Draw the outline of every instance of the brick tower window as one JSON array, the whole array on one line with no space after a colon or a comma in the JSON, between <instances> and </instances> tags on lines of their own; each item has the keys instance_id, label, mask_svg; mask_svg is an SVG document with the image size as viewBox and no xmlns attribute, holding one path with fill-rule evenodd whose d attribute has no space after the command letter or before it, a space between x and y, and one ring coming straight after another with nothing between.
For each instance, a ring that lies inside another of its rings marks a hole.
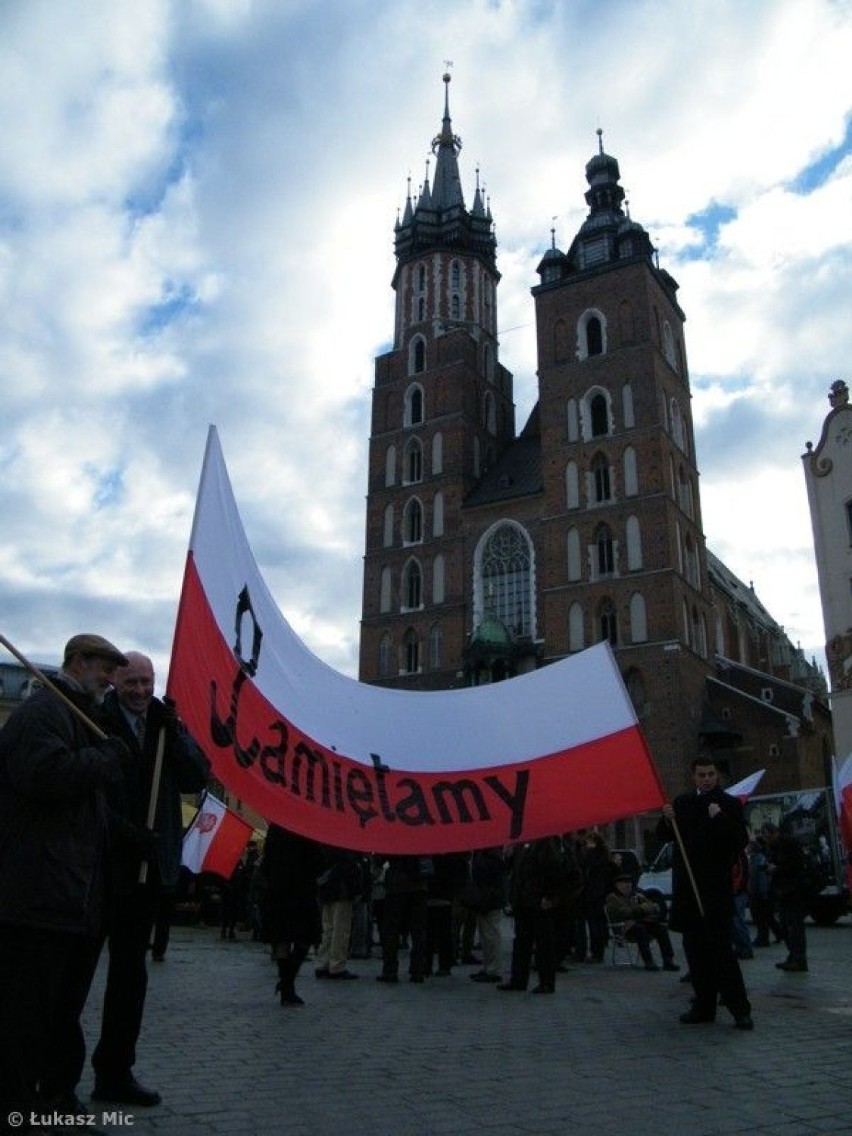
<instances>
[{"instance_id":1,"label":"brick tower window","mask_svg":"<svg viewBox=\"0 0 852 1136\"><path fill-rule=\"evenodd\" d=\"M600 606L598 617L600 641L607 641L613 646L617 646L618 642L617 616L615 606L611 600L604 600Z\"/></svg>"},{"instance_id":2,"label":"brick tower window","mask_svg":"<svg viewBox=\"0 0 852 1136\"><path fill-rule=\"evenodd\" d=\"M587 352L589 356L601 355L603 348L603 339L601 323L597 316L592 316L586 324Z\"/></svg>"}]
</instances>

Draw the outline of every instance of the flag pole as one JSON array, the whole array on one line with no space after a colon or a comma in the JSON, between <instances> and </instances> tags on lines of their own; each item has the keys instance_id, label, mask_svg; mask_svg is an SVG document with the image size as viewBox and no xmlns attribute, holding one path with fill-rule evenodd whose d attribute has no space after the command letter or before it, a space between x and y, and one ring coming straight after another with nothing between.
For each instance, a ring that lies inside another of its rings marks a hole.
<instances>
[{"instance_id":1,"label":"flag pole","mask_svg":"<svg viewBox=\"0 0 852 1136\"><path fill-rule=\"evenodd\" d=\"M676 818L673 813L670 821L694 895L700 916L704 919L705 913L699 890L697 884L690 861L685 848L680 830Z\"/></svg>"},{"instance_id":2,"label":"flag pole","mask_svg":"<svg viewBox=\"0 0 852 1136\"><path fill-rule=\"evenodd\" d=\"M107 740L108 736L100 727L55 684L41 670L22 655L4 636L0 634L0 644L8 650L27 670L64 703L75 716L101 741Z\"/></svg>"},{"instance_id":3,"label":"flag pole","mask_svg":"<svg viewBox=\"0 0 852 1136\"><path fill-rule=\"evenodd\" d=\"M153 830L159 794L163 763L166 735L166 726L160 726L158 736L155 760L147 816L147 830ZM141 886L147 882L148 866L148 858L141 861L138 881Z\"/></svg>"}]
</instances>

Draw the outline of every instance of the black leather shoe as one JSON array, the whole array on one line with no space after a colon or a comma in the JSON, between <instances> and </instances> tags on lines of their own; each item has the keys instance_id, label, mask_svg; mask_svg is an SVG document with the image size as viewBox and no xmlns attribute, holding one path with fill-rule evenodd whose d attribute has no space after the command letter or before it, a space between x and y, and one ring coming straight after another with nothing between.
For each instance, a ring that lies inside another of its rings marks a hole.
<instances>
[{"instance_id":1,"label":"black leather shoe","mask_svg":"<svg viewBox=\"0 0 852 1136\"><path fill-rule=\"evenodd\" d=\"M786 961L776 965L778 968L787 972L808 972L808 964L805 962Z\"/></svg>"},{"instance_id":2,"label":"black leather shoe","mask_svg":"<svg viewBox=\"0 0 852 1136\"><path fill-rule=\"evenodd\" d=\"M693 1008L680 1016L679 1021L683 1024L694 1024L711 1023L715 1021L715 1015L701 1012Z\"/></svg>"},{"instance_id":3,"label":"black leather shoe","mask_svg":"<svg viewBox=\"0 0 852 1136\"><path fill-rule=\"evenodd\" d=\"M152 1107L160 1104L161 1100L160 1094L143 1086L132 1075L120 1081L113 1082L96 1080L95 1088L91 1094L91 1099L111 1103L133 1105L141 1107Z\"/></svg>"},{"instance_id":4,"label":"black leather shoe","mask_svg":"<svg viewBox=\"0 0 852 1136\"><path fill-rule=\"evenodd\" d=\"M496 989L503 992L509 991L520 992L524 992L526 988L516 983L510 982L505 982L497 984L495 988Z\"/></svg>"},{"instance_id":5,"label":"black leather shoe","mask_svg":"<svg viewBox=\"0 0 852 1136\"><path fill-rule=\"evenodd\" d=\"M754 1030L754 1023L752 1017L748 1014L734 1016L734 1027L740 1030L749 1031Z\"/></svg>"},{"instance_id":6,"label":"black leather shoe","mask_svg":"<svg viewBox=\"0 0 852 1136\"><path fill-rule=\"evenodd\" d=\"M329 971L323 976L329 979L342 980L348 980L359 979L359 975L346 969L339 971Z\"/></svg>"}]
</instances>

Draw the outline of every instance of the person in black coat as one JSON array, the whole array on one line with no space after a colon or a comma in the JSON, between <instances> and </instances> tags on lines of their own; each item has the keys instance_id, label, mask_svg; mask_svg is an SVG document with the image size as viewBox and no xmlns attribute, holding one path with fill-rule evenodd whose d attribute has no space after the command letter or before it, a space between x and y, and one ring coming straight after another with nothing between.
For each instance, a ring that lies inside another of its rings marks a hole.
<instances>
[{"instance_id":1,"label":"person in black coat","mask_svg":"<svg viewBox=\"0 0 852 1136\"><path fill-rule=\"evenodd\" d=\"M681 932L694 994L692 1008L679 1018L683 1025L714 1021L720 999L733 1016L737 1029L753 1029L751 1008L730 935L734 911L733 888L733 867L738 854L747 846L748 834L741 803L720 788L718 768L712 757L701 756L691 766L695 789L664 805L660 833L664 839L674 839L673 886L670 927Z\"/></svg>"},{"instance_id":2,"label":"person in black coat","mask_svg":"<svg viewBox=\"0 0 852 1136\"><path fill-rule=\"evenodd\" d=\"M104 998L100 1039L91 1058L95 1074L94 1100L146 1107L160 1103L160 1094L141 1085L133 1074L147 988L146 957L161 896L174 892L179 878L183 830L180 793L198 793L206 786L210 764L176 716L172 705L154 697L154 669L150 659L137 651L127 652L127 665L115 671L115 689L105 697L100 720L105 731L121 739L127 749L122 782L109 793L114 888L107 928L109 961ZM164 739L163 759L152 830L147 827L157 747L162 730Z\"/></svg>"},{"instance_id":3,"label":"person in black coat","mask_svg":"<svg viewBox=\"0 0 852 1136\"><path fill-rule=\"evenodd\" d=\"M70 1117L88 1112L75 1095L85 1058L85 1043L79 1020L96 966L106 911L109 881L106 788L120 781L125 746L116 739L101 740L52 689L43 689L20 704L0 731L0 963L0 1130L6 1131L9 1114L52 1109ZM85 634L69 639L55 688L91 720L118 664L126 662L125 656L100 636Z\"/></svg>"},{"instance_id":4,"label":"person in black coat","mask_svg":"<svg viewBox=\"0 0 852 1136\"><path fill-rule=\"evenodd\" d=\"M523 991L527 989L534 953L539 981L532 993L551 994L555 992L557 958L556 935L556 920L561 888L561 841L557 838L545 838L513 849L509 895L514 921L514 933L510 980L495 986L499 991Z\"/></svg>"},{"instance_id":5,"label":"person in black coat","mask_svg":"<svg viewBox=\"0 0 852 1136\"><path fill-rule=\"evenodd\" d=\"M263 894L264 909L262 923L264 940L272 947L272 956L277 964L279 979L276 987L282 1006L301 1006L305 1003L295 992L295 979L311 947L319 943L321 936L321 926L317 880L325 866L324 848L321 844L296 834L276 824L269 824L260 869L264 879Z\"/></svg>"}]
</instances>

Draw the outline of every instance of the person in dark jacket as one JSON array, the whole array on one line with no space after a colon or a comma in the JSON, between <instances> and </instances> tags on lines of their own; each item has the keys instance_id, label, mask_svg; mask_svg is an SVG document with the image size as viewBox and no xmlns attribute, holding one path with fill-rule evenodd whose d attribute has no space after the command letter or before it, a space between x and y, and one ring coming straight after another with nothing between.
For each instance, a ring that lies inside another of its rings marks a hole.
<instances>
[{"instance_id":1,"label":"person in dark jacket","mask_svg":"<svg viewBox=\"0 0 852 1136\"><path fill-rule=\"evenodd\" d=\"M730 935L734 911L733 890L733 864L749 840L741 802L720 788L718 768L712 757L701 757L692 762L693 790L664 805L659 832L661 838L674 841L673 874L673 894L670 918L670 928L681 931L694 994L692 1008L679 1018L684 1025L715 1021L717 1003L721 1000L733 1016L737 1029L752 1030L751 1009L739 964L735 956Z\"/></svg>"},{"instance_id":2,"label":"person in dark jacket","mask_svg":"<svg viewBox=\"0 0 852 1136\"><path fill-rule=\"evenodd\" d=\"M106 912L108 882L108 839L106 787L120 782L126 747L117 739L102 740L53 689L42 689L18 706L0 732L0 1043L0 1124L8 1124L9 1113L53 1109L67 1116L88 1113L75 1094L86 1056L80 1018L96 965ZM68 640L55 688L90 720L124 654L100 636L85 633Z\"/></svg>"},{"instance_id":3,"label":"person in dark jacket","mask_svg":"<svg viewBox=\"0 0 852 1136\"><path fill-rule=\"evenodd\" d=\"M151 660L139 652L129 651L126 665L116 671L113 690L104 698L101 719L105 731L121 739L126 748L122 782L109 793L115 886L107 926L109 961L103 1004L101 1034L91 1060L95 1073L94 1100L145 1107L160 1103L160 1095L139 1083L133 1072L147 989L146 957L161 896L176 889L180 869L183 829L180 794L201 792L209 775L210 764L176 716L171 704L154 697L155 674ZM147 826L156 757L161 734L163 738L163 757L152 829Z\"/></svg>"},{"instance_id":4,"label":"person in dark jacket","mask_svg":"<svg viewBox=\"0 0 852 1136\"><path fill-rule=\"evenodd\" d=\"M777 904L780 922L789 957L775 965L779 969L790 972L806 972L808 968L805 920L811 892L808 882L806 853L801 843L788 833L782 832L775 824L765 824L762 833L767 843L767 868L770 878L771 894Z\"/></svg>"},{"instance_id":5,"label":"person in dark jacket","mask_svg":"<svg viewBox=\"0 0 852 1136\"><path fill-rule=\"evenodd\" d=\"M509 895L514 921L514 934L510 980L495 986L499 991L523 991L527 989L534 951L539 981L532 993L550 994L555 992L556 970L556 918L561 886L561 841L557 838L547 838L519 846L513 852Z\"/></svg>"},{"instance_id":6,"label":"person in dark jacket","mask_svg":"<svg viewBox=\"0 0 852 1136\"><path fill-rule=\"evenodd\" d=\"M282 1006L295 1007L304 1005L304 1000L295 992L295 979L311 947L321 940L321 927L317 880L325 866L323 845L271 823L267 832L260 869L264 882L262 891L264 908L262 922L264 940L271 945L273 959L277 965L279 978L276 987Z\"/></svg>"},{"instance_id":7,"label":"person in dark jacket","mask_svg":"<svg viewBox=\"0 0 852 1136\"><path fill-rule=\"evenodd\" d=\"M398 983L400 938L404 934L410 935L409 982L420 984L424 982L426 970L427 910L427 894L428 878L435 871L430 857L390 856L385 876L386 893L382 923L382 971L376 980L388 983Z\"/></svg>"}]
</instances>

